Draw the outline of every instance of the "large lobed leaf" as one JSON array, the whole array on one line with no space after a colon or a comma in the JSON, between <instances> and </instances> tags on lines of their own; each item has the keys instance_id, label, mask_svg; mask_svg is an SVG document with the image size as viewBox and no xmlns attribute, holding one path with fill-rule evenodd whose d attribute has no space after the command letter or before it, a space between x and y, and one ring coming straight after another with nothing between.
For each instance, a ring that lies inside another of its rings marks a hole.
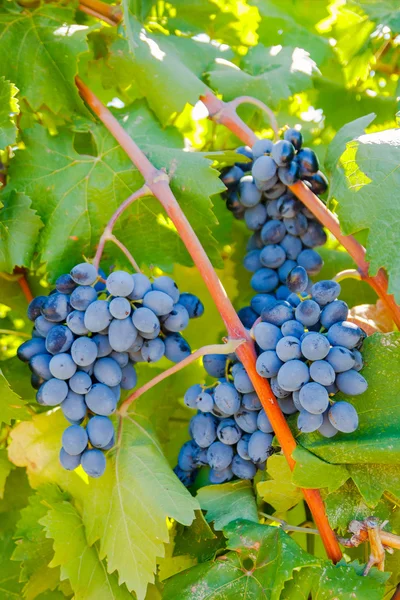
<instances>
[{"instance_id":1,"label":"large lobed leaf","mask_svg":"<svg viewBox=\"0 0 400 600\"><path fill-rule=\"evenodd\" d=\"M5 147L15 143L17 134L17 128L14 119L15 115L19 113L19 106L16 97L18 90L14 84L2 77L0 79L0 149L4 149Z\"/></svg>"},{"instance_id":2,"label":"large lobed leaf","mask_svg":"<svg viewBox=\"0 0 400 600\"><path fill-rule=\"evenodd\" d=\"M250 482L241 480L214 486L207 486L200 489L197 495L201 508L206 511L206 518L208 522L213 522L215 530L221 530L232 521L240 518L258 523L258 516L255 498L252 486Z\"/></svg>"}]
</instances>

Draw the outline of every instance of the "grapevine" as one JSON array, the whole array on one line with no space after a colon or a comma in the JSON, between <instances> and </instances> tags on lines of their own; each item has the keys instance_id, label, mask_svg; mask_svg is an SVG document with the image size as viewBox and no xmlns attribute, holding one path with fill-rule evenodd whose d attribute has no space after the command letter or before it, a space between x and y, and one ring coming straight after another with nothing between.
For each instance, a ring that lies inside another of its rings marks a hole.
<instances>
[{"instance_id":1,"label":"grapevine","mask_svg":"<svg viewBox=\"0 0 400 600\"><path fill-rule=\"evenodd\" d=\"M377 2L323 0L311 7L298 2L265 1L178 3L82 0L76 4L19 0L0 9L0 280L0 560L2 597L23 599L182 600L247 597L286 600L326 598L394 600L400 596L399 455L400 265L398 247L398 108L399 10Z\"/></svg>"}]
</instances>

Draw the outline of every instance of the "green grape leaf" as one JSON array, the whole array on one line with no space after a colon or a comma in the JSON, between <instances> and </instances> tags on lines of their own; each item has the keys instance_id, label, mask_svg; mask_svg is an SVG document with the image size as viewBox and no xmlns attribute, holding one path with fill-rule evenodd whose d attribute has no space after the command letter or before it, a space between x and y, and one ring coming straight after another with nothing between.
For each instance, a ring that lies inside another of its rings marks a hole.
<instances>
[{"instance_id":1,"label":"green grape leaf","mask_svg":"<svg viewBox=\"0 0 400 600\"><path fill-rule=\"evenodd\" d=\"M41 518L40 522L45 528L47 537L53 540L54 552L54 557L50 564L51 567L60 567L62 579L69 579L76 598L111 600L127 600L132 597L124 585L119 586L116 573L109 575L105 565L100 558L97 545L89 546L86 538L81 516L70 502L54 503L47 501L50 508L45 516Z\"/></svg>"},{"instance_id":2,"label":"green grape leaf","mask_svg":"<svg viewBox=\"0 0 400 600\"><path fill-rule=\"evenodd\" d=\"M0 370L0 421L9 425L11 424L12 420L20 420L29 418L29 413L25 401L20 398L10 387L8 382Z\"/></svg>"},{"instance_id":3,"label":"green grape leaf","mask_svg":"<svg viewBox=\"0 0 400 600\"><path fill-rule=\"evenodd\" d=\"M0 533L0 587L2 600L14 600L21 599L22 585L19 581L19 565L11 560L11 555L15 546L11 533Z\"/></svg>"},{"instance_id":4,"label":"green grape leaf","mask_svg":"<svg viewBox=\"0 0 400 600\"><path fill-rule=\"evenodd\" d=\"M42 261L46 263L51 278L67 271L85 256L93 255L100 236L111 215L122 202L143 184L142 177L110 134L101 126L88 124L98 152L96 156L78 154L74 147L74 134L64 129L56 136L50 136L40 125L24 132L25 151L18 152L10 167L10 185L19 191L25 190L32 199L32 207L37 211L45 225L41 233L39 246ZM216 223L209 196L220 192L224 189L217 172L211 168L211 162L200 155L176 149L181 139L170 129L162 130L144 104L140 102L120 115L125 128L159 168L164 167L173 175L171 187L210 257L218 264L220 257L210 227ZM165 216L158 201L152 197L134 203L115 228L115 233L134 255L137 261L170 268L171 263L192 264L186 250L170 220ZM106 256L115 256L116 250L108 244Z\"/></svg>"},{"instance_id":5,"label":"green grape leaf","mask_svg":"<svg viewBox=\"0 0 400 600\"><path fill-rule=\"evenodd\" d=\"M338 202L337 211L344 234L351 234L364 229L369 229L367 244L367 258L370 262L369 272L374 276L382 266L387 270L389 278L389 293L393 293L398 300L400 299L400 263L397 252L393 252L398 240L398 230L397 223L400 217L400 210L392 191L400 184L399 154L400 142L400 130L388 130L360 136L347 143L346 148L338 161L334 171L329 196Z\"/></svg>"},{"instance_id":6,"label":"green grape leaf","mask_svg":"<svg viewBox=\"0 0 400 600\"><path fill-rule=\"evenodd\" d=\"M55 113L63 112L69 115L76 113L89 115L78 93L74 80L77 73L77 62L80 54L87 50L86 29L70 30L68 24L73 22L75 8L68 8L44 5L33 11L26 10L10 14L3 12L0 16L0 59L3 75L15 83L19 89L21 98L26 98L33 110L38 111L44 104Z\"/></svg>"},{"instance_id":7,"label":"green grape leaf","mask_svg":"<svg viewBox=\"0 0 400 600\"><path fill-rule=\"evenodd\" d=\"M359 7L374 21L387 26L396 32L400 31L400 21L399 8L397 0L357 0L356 5ZM356 0L352 0L353 4Z\"/></svg>"},{"instance_id":8,"label":"green grape leaf","mask_svg":"<svg viewBox=\"0 0 400 600\"><path fill-rule=\"evenodd\" d=\"M198 77L186 63L187 61L182 56L166 36L154 36L145 31L133 15L131 8L132 1L124 0L123 4L124 16L124 26L129 48L133 56L131 66L132 74L141 92L147 99L150 106L162 123L166 124L172 115L181 113L187 103L194 105L202 94L206 92L208 88ZM173 94L169 91L173 89Z\"/></svg>"},{"instance_id":9,"label":"green grape leaf","mask_svg":"<svg viewBox=\"0 0 400 600\"><path fill-rule=\"evenodd\" d=\"M196 566L167 580L164 592L163 600L194 600L218 599L231 600L239 598L259 598L261 593L270 600L278 599L286 581L292 578L294 569L300 569L304 567L318 564L318 560L304 552L290 537L279 528L257 524L243 520L238 520L229 524L223 531L228 540L227 546L230 551L214 560Z\"/></svg>"},{"instance_id":10,"label":"green grape leaf","mask_svg":"<svg viewBox=\"0 0 400 600\"><path fill-rule=\"evenodd\" d=\"M350 142L355 138L365 133L365 129L372 123L376 116L373 112L370 114L359 118L344 125L336 134L334 138L328 147L325 159L325 167L331 174L336 169L340 169L339 160L348 142Z\"/></svg>"},{"instance_id":11,"label":"green grape leaf","mask_svg":"<svg viewBox=\"0 0 400 600\"><path fill-rule=\"evenodd\" d=\"M266 481L262 481L257 484L257 491L264 501L270 504L279 512L285 512L300 502L302 498L302 491L292 483L291 472L283 455L273 454L267 461L267 473L272 478Z\"/></svg>"},{"instance_id":12,"label":"green grape leaf","mask_svg":"<svg viewBox=\"0 0 400 600\"><path fill-rule=\"evenodd\" d=\"M21 573L20 580L26 582L24 588L24 596L29 600L36 598L39 594L58 587L60 576L60 569L48 567L54 555L52 540L46 538L44 527L40 521L47 513L51 504L62 501L69 497L53 485L46 485L41 487L37 493L30 496L28 506L22 509L15 534L16 540L16 546L11 559L21 562Z\"/></svg>"},{"instance_id":13,"label":"green grape leaf","mask_svg":"<svg viewBox=\"0 0 400 600\"><path fill-rule=\"evenodd\" d=\"M335 400L343 399L353 403L359 415L359 427L354 433L348 434L337 433L334 438L324 438L318 433L300 435L299 440L302 445L327 462L348 464L369 463L398 464L400 460L400 438L399 434L400 420L398 405L400 394L400 381L398 377L398 366L400 358L400 334L396 332L388 334L374 334L366 339L363 348L363 356L365 363L362 373L368 383L368 388L364 394L354 397L347 397L339 393L335 396Z\"/></svg>"},{"instance_id":14,"label":"green grape leaf","mask_svg":"<svg viewBox=\"0 0 400 600\"><path fill-rule=\"evenodd\" d=\"M273 108L277 107L282 99L286 99L310 86L311 76L316 69L315 63L303 49L287 47L280 49L269 48L260 44L249 50L248 54L241 61L241 69L232 63L224 62L219 62L210 70L208 75L211 86L224 96L224 100L231 100L238 96L247 95L257 98Z\"/></svg>"},{"instance_id":15,"label":"green grape leaf","mask_svg":"<svg viewBox=\"0 0 400 600\"><path fill-rule=\"evenodd\" d=\"M374 508L385 491L388 491L400 500L400 476L398 464L374 464L346 465L351 476L366 504L372 508Z\"/></svg>"},{"instance_id":16,"label":"green grape leaf","mask_svg":"<svg viewBox=\"0 0 400 600\"><path fill-rule=\"evenodd\" d=\"M205 519L204 514L200 510L196 512L196 518L189 527L185 527L179 524L177 525L176 534L174 540L174 548L173 555L178 557L185 555L195 559L199 562L203 562L214 557L217 551L225 546L225 541L221 533L215 534Z\"/></svg>"},{"instance_id":17,"label":"green grape leaf","mask_svg":"<svg viewBox=\"0 0 400 600\"><path fill-rule=\"evenodd\" d=\"M17 128L14 121L14 116L19 113L19 105L16 97L18 90L15 85L3 77L0 77L0 149L3 149L15 143L17 134Z\"/></svg>"},{"instance_id":18,"label":"green grape leaf","mask_svg":"<svg viewBox=\"0 0 400 600\"><path fill-rule=\"evenodd\" d=\"M223 484L216 486L207 486L200 489L197 495L201 508L206 511L206 518L208 522L213 522L215 530L221 530L231 522L240 518L250 521L259 522L256 503L252 485L247 481L238 481Z\"/></svg>"},{"instance_id":19,"label":"green grape leaf","mask_svg":"<svg viewBox=\"0 0 400 600\"><path fill-rule=\"evenodd\" d=\"M49 413L35 416L31 422L22 422L13 430L8 450L10 460L18 466L26 466L32 486L37 486L47 482L57 483L79 500L83 508L82 516L90 547L99 539L99 554L101 561L107 556L107 568L110 573L118 570L120 584L126 583L128 588L135 591L138 598L144 600L147 584L153 581L157 557L164 556L164 545L169 539L166 517L170 517L187 526L193 521L198 503L183 486L168 465L154 432L147 419L135 413L124 419L122 424L120 444L108 461L106 472L100 480L91 480L87 483L87 478L80 467L75 472L67 472L60 466L58 457L62 433L67 424L60 409Z\"/></svg>"},{"instance_id":20,"label":"green grape leaf","mask_svg":"<svg viewBox=\"0 0 400 600\"><path fill-rule=\"evenodd\" d=\"M350 476L348 469L342 465L336 465L323 461L303 448L299 446L294 451L292 456L296 462L292 477L292 481L296 486L304 488L328 488L329 492L334 491L344 484Z\"/></svg>"},{"instance_id":21,"label":"green grape leaf","mask_svg":"<svg viewBox=\"0 0 400 600\"><path fill-rule=\"evenodd\" d=\"M0 449L0 499L4 498L4 493L6 481L10 473L14 468L14 466L8 459L7 451L4 449Z\"/></svg>"},{"instance_id":22,"label":"green grape leaf","mask_svg":"<svg viewBox=\"0 0 400 600\"><path fill-rule=\"evenodd\" d=\"M29 267L42 223L35 210L30 207L32 203L29 197L22 193L12 191L1 196L3 206L0 210L0 270L8 272L12 272L15 266Z\"/></svg>"}]
</instances>

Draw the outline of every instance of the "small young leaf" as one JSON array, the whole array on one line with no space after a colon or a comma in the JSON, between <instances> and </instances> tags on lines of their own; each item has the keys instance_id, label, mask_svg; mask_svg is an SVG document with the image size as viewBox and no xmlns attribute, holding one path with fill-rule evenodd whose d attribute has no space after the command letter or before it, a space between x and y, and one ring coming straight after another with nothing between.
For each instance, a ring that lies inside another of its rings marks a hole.
<instances>
[{"instance_id":1,"label":"small young leaf","mask_svg":"<svg viewBox=\"0 0 400 600\"><path fill-rule=\"evenodd\" d=\"M214 486L207 486L200 489L197 495L201 508L206 511L206 518L208 522L213 522L216 530L223 530L230 522L240 518L258 523L258 516L256 502L252 486L249 481L236 481Z\"/></svg>"}]
</instances>

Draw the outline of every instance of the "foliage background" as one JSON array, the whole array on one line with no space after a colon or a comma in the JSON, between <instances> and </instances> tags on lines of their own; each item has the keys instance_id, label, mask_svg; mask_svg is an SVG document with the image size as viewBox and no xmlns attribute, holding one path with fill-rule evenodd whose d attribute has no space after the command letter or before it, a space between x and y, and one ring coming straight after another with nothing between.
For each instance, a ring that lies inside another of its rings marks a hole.
<instances>
[{"instance_id":1,"label":"foliage background","mask_svg":"<svg viewBox=\"0 0 400 600\"><path fill-rule=\"evenodd\" d=\"M369 392L354 401L362 423L357 433L324 441L316 434L300 437L292 479L280 454L274 455L254 486L242 482L211 488L201 476L192 497L171 473L191 415L181 401L186 387L205 378L198 363L142 396L123 425L122 445L110 458L105 478L88 482L82 472L67 473L58 466L58 448L65 423L59 410L44 412L35 402L27 368L15 359L16 348L30 330L24 297L17 280L19 267L25 269L33 293L47 293L54 279L84 257L91 258L102 230L116 207L142 183L142 178L108 132L94 118L79 96L73 80L78 73L115 115L156 166L173 173L172 188L213 263L236 309L251 299L249 277L241 265L249 232L225 210L217 168L230 159L224 152L240 144L229 131L207 119L197 98L209 88L226 100L248 93L273 107L280 125L300 125L306 144L314 149L332 179L328 201L338 215L344 233L354 233L366 246L373 274L382 266L388 270L390 289L400 301L399 204L399 135L395 122L399 93L400 13L397 0L266 0L122 1L124 24L113 28L83 13L74 2L1 1L0 14L0 141L2 178L7 184L0 193L0 361L0 591L2 599L21 598L42 600L131 598L146 599L227 598L330 598L390 598L400 578L399 556L387 557L387 575L373 571L366 580L359 575L367 558L364 546L346 553L347 564L335 567L326 562L319 538L298 533L291 536L267 524L260 511L297 525L311 520L297 486L322 488L330 524L342 534L350 520L373 514L389 521L389 529L400 534L399 333L374 334L364 345ZM115 231L147 273L172 272L180 288L200 295L206 306L206 316L190 325L188 336L193 348L219 341L224 334L222 321L173 226L154 198L135 202ZM332 237L321 251L325 264L322 279L355 265ZM368 285L350 280L343 283L343 298L352 306L377 302ZM272 137L269 124L256 108L245 106L238 112L259 135ZM105 253L104 268L127 266L111 245ZM140 368L142 383L168 366L167 362Z\"/></svg>"}]
</instances>

